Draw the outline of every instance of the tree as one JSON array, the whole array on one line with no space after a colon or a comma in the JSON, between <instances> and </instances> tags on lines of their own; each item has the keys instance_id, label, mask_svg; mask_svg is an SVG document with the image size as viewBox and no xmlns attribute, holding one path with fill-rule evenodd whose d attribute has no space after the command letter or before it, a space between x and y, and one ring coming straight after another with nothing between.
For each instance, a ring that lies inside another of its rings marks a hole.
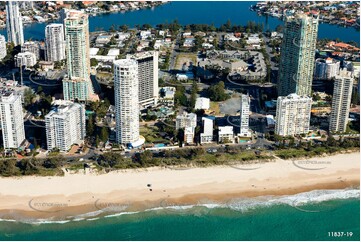
<instances>
[{"instance_id":1,"label":"tree","mask_svg":"<svg viewBox=\"0 0 361 242\"><path fill-rule=\"evenodd\" d=\"M225 86L223 81L220 81L218 84L214 85L211 86L207 89L209 98L213 101L223 101L229 98L228 94L225 91Z\"/></svg>"},{"instance_id":2,"label":"tree","mask_svg":"<svg viewBox=\"0 0 361 242\"><path fill-rule=\"evenodd\" d=\"M198 87L196 81L193 81L191 92L191 95L188 106L191 109L193 109L195 105L197 97Z\"/></svg>"},{"instance_id":3,"label":"tree","mask_svg":"<svg viewBox=\"0 0 361 242\"><path fill-rule=\"evenodd\" d=\"M94 133L94 119L93 115L90 115L88 120L86 128L87 134L87 136L92 136Z\"/></svg>"},{"instance_id":4,"label":"tree","mask_svg":"<svg viewBox=\"0 0 361 242\"><path fill-rule=\"evenodd\" d=\"M32 89L29 88L25 90L24 93L24 106L27 107L33 103L33 99L35 98L35 94L33 93Z\"/></svg>"},{"instance_id":5,"label":"tree","mask_svg":"<svg viewBox=\"0 0 361 242\"><path fill-rule=\"evenodd\" d=\"M103 126L101 129L100 135L99 137L102 142L106 142L107 141L109 136L108 129L108 128Z\"/></svg>"},{"instance_id":6,"label":"tree","mask_svg":"<svg viewBox=\"0 0 361 242\"><path fill-rule=\"evenodd\" d=\"M128 26L124 24L124 25L119 26L119 30L121 30L123 32L127 32L128 30Z\"/></svg>"},{"instance_id":7,"label":"tree","mask_svg":"<svg viewBox=\"0 0 361 242\"><path fill-rule=\"evenodd\" d=\"M43 90L42 86L38 86L37 89L37 93L39 93L43 92Z\"/></svg>"},{"instance_id":8,"label":"tree","mask_svg":"<svg viewBox=\"0 0 361 242\"><path fill-rule=\"evenodd\" d=\"M93 68L93 66L97 66L98 64L98 60L94 58L91 58L90 60L90 64Z\"/></svg>"}]
</instances>

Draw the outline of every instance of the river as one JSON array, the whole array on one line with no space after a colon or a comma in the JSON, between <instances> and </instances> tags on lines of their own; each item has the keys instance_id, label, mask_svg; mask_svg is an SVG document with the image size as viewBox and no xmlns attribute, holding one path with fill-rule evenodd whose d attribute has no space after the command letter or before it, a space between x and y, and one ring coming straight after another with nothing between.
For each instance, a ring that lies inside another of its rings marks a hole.
<instances>
[{"instance_id":1,"label":"river","mask_svg":"<svg viewBox=\"0 0 361 242\"><path fill-rule=\"evenodd\" d=\"M134 11L122 12L94 16L90 16L89 21L89 27L91 32L101 29L108 30L111 25L121 25L125 24L133 28L135 25L150 24L154 26L161 23L171 22L176 19L183 25L190 24L212 24L219 26L229 20L234 24L246 25L248 21L253 21L257 23L263 23L266 29L274 30L277 25L283 24L282 20L272 17L258 16L256 12L249 11L249 7L257 2L248 1L250 2L210 1L198 1L194 2L184 1L179 1L175 2L170 2L160 6L150 9L145 9ZM354 41L360 44L360 32L354 28L347 28L335 25L320 23L318 34L318 39L326 38L333 39L338 38L344 41ZM43 39L45 34L45 26L49 23L35 23L24 26L24 33L25 39ZM4 28L0 33L6 36L6 31Z\"/></svg>"}]
</instances>

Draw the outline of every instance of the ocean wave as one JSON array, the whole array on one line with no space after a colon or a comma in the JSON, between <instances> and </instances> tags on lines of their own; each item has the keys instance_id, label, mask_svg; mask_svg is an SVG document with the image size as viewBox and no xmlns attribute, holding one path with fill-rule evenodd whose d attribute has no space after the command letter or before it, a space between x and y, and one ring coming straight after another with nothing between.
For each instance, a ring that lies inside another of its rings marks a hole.
<instances>
[{"instance_id":1,"label":"ocean wave","mask_svg":"<svg viewBox=\"0 0 361 242\"><path fill-rule=\"evenodd\" d=\"M186 205L178 205L168 204L163 201L159 207L150 208L140 211L123 211L112 214L102 215L105 211L103 210L95 211L75 216L70 216L65 219L67 220L35 219L0 219L0 222L19 222L33 224L48 224L55 223L62 224L70 222L87 221L92 221L101 218L108 218L136 214L144 212L153 212L157 211L162 212L164 211L177 213L184 211L198 215L203 213L199 212L199 208L204 208L208 211L219 208L229 209L241 212L245 212L260 208L269 207L279 205L288 205L296 208L312 204L316 204L332 200L355 199L360 199L360 190L356 189L335 189L333 190L315 190L292 195L278 196L262 196L251 198L235 198L224 203L208 201L199 202L198 204Z\"/></svg>"}]
</instances>

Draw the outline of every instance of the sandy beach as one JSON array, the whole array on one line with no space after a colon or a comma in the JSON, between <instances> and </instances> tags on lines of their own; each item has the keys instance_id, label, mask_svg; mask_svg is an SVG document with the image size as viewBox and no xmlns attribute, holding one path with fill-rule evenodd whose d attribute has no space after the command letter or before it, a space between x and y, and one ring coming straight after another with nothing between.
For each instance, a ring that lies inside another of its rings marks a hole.
<instances>
[{"instance_id":1,"label":"sandy beach","mask_svg":"<svg viewBox=\"0 0 361 242\"><path fill-rule=\"evenodd\" d=\"M72 174L66 173L64 177L32 177L0 178L0 218L15 219L22 217L52 219L59 219L91 212L95 215L105 211L125 211L178 204L195 204L201 202L220 202L229 200L233 198L252 197L270 195L289 195L313 190L326 189L341 189L351 187L359 187L360 181L360 153L348 153L324 157L317 157L304 160L284 160L278 159L273 162L259 164L202 168L181 169L173 168L156 168L137 170L128 170L116 171L105 174L97 174L88 170Z\"/></svg>"}]
</instances>

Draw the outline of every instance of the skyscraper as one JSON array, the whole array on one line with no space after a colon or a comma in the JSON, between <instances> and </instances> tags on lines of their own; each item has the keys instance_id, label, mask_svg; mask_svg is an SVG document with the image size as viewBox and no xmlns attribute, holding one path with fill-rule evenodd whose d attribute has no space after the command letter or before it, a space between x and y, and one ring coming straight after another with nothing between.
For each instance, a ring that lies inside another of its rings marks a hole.
<instances>
[{"instance_id":1,"label":"skyscraper","mask_svg":"<svg viewBox=\"0 0 361 242\"><path fill-rule=\"evenodd\" d=\"M318 27L318 17L309 16L302 14L304 15L298 15L286 18L281 49L281 55L279 67L278 86L278 96L286 96L292 93L295 93L299 95L311 95L313 73L314 69L314 61Z\"/></svg>"},{"instance_id":2,"label":"skyscraper","mask_svg":"<svg viewBox=\"0 0 361 242\"><path fill-rule=\"evenodd\" d=\"M6 41L4 36L2 35L0 35L0 62L7 54Z\"/></svg>"},{"instance_id":3,"label":"skyscraper","mask_svg":"<svg viewBox=\"0 0 361 242\"><path fill-rule=\"evenodd\" d=\"M21 96L9 91L6 91L0 94L0 121L2 130L3 140L3 145L5 149L14 148L18 148L22 144L25 139L25 135L22 105Z\"/></svg>"},{"instance_id":4,"label":"skyscraper","mask_svg":"<svg viewBox=\"0 0 361 242\"><path fill-rule=\"evenodd\" d=\"M275 133L282 136L287 136L299 134L304 134L309 132L310 118L311 108L312 102L312 98L305 96L300 96L296 94L291 94L285 97L281 96L277 98L276 121Z\"/></svg>"},{"instance_id":5,"label":"skyscraper","mask_svg":"<svg viewBox=\"0 0 361 242\"><path fill-rule=\"evenodd\" d=\"M90 77L90 68L89 45L89 34L88 15L80 11L72 10L68 12L64 21L65 27L66 48L67 66L68 76L63 79L63 92L65 100L76 100L83 101L90 100L93 93L93 89Z\"/></svg>"},{"instance_id":6,"label":"skyscraper","mask_svg":"<svg viewBox=\"0 0 361 242\"><path fill-rule=\"evenodd\" d=\"M248 136L249 134L249 124L250 106L250 99L248 95L243 95L242 93L241 98L240 117L240 135L243 136Z\"/></svg>"},{"instance_id":7,"label":"skyscraper","mask_svg":"<svg viewBox=\"0 0 361 242\"><path fill-rule=\"evenodd\" d=\"M74 103L70 101L58 100L58 102L54 104L53 110L48 113L45 117L47 144L48 151L57 148L61 151L65 152L69 150L74 143L79 145L83 143L86 131L85 126L85 110L84 106L78 103Z\"/></svg>"},{"instance_id":8,"label":"skyscraper","mask_svg":"<svg viewBox=\"0 0 361 242\"><path fill-rule=\"evenodd\" d=\"M116 139L117 143L134 147L140 146L143 143L140 143L139 128L139 101L138 97L139 93L138 72L138 66L137 61L130 59L123 59L114 61L114 80L115 102L116 130Z\"/></svg>"},{"instance_id":9,"label":"skyscraper","mask_svg":"<svg viewBox=\"0 0 361 242\"><path fill-rule=\"evenodd\" d=\"M6 4L6 22L7 30L8 42L13 42L15 46L24 44L23 26L22 19L21 15L19 11L18 1L7 1Z\"/></svg>"},{"instance_id":10,"label":"skyscraper","mask_svg":"<svg viewBox=\"0 0 361 242\"><path fill-rule=\"evenodd\" d=\"M138 70L139 92L139 103L144 109L148 106L156 106L158 99L158 55L159 55L157 51L149 51L147 52L143 52L132 55L127 55L127 59L135 59L138 64Z\"/></svg>"},{"instance_id":11,"label":"skyscraper","mask_svg":"<svg viewBox=\"0 0 361 242\"><path fill-rule=\"evenodd\" d=\"M353 77L346 75L347 72L343 73L341 72L339 76L336 77L334 84L332 104L329 127L330 132L345 132L347 126L351 101L352 92L353 84Z\"/></svg>"},{"instance_id":12,"label":"skyscraper","mask_svg":"<svg viewBox=\"0 0 361 242\"><path fill-rule=\"evenodd\" d=\"M48 61L60 61L64 59L65 59L65 48L64 33L64 29L63 24L59 24L53 23L48 25L47 25L45 29L45 59Z\"/></svg>"}]
</instances>

